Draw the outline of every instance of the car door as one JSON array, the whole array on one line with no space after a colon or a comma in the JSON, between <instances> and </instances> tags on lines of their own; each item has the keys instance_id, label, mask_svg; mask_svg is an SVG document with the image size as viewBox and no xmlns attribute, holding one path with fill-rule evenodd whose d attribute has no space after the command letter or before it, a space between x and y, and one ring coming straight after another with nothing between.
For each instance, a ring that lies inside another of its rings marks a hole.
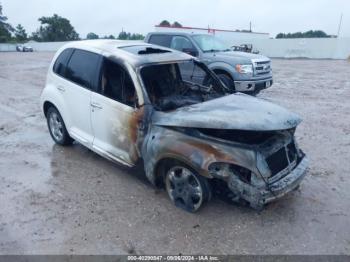
<instances>
[{"instance_id":1,"label":"car door","mask_svg":"<svg viewBox=\"0 0 350 262\"><path fill-rule=\"evenodd\" d=\"M93 81L96 79L97 69L101 59L100 55L88 51L77 49L75 49L68 62L65 74L66 82L60 86L63 89L67 111L70 117L70 123L69 132L71 136L87 146L92 146L93 136L90 115L90 102L92 90L94 89L94 85Z\"/></svg>"},{"instance_id":2,"label":"car door","mask_svg":"<svg viewBox=\"0 0 350 262\"><path fill-rule=\"evenodd\" d=\"M198 56L198 52L196 48L187 37L174 35L176 36L174 36L172 37L170 45L170 48L186 53L193 56Z\"/></svg>"},{"instance_id":3,"label":"car door","mask_svg":"<svg viewBox=\"0 0 350 262\"><path fill-rule=\"evenodd\" d=\"M101 68L99 89L97 93L92 93L91 102L91 121L94 135L93 146L95 151L111 159L122 163L131 166L137 161L138 157L136 141L139 111L136 107L136 93L134 85L127 70L120 64L103 57L102 70Z\"/></svg>"}]
</instances>

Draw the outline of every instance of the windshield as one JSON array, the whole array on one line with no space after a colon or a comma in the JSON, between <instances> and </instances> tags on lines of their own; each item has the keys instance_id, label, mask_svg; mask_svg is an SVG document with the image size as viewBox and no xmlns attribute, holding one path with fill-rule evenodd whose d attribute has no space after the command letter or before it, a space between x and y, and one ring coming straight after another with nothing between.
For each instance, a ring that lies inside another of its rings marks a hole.
<instances>
[{"instance_id":1,"label":"windshield","mask_svg":"<svg viewBox=\"0 0 350 262\"><path fill-rule=\"evenodd\" d=\"M214 36L210 35L195 35L193 36L192 36L195 42L199 45L200 49L204 52L227 51L231 50L230 49L229 46L219 39Z\"/></svg>"},{"instance_id":2,"label":"windshield","mask_svg":"<svg viewBox=\"0 0 350 262\"><path fill-rule=\"evenodd\" d=\"M184 106L199 103L222 96L226 94L226 88L221 83L205 65L199 62L192 60L182 62L151 65L146 66L141 69L141 77L149 97L156 110L163 111L172 110Z\"/></svg>"}]
</instances>

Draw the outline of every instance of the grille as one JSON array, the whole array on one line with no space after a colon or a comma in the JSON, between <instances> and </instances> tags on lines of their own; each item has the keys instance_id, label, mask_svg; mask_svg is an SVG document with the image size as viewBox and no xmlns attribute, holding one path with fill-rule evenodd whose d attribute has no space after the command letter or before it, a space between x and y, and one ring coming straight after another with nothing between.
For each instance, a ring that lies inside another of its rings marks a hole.
<instances>
[{"instance_id":1,"label":"grille","mask_svg":"<svg viewBox=\"0 0 350 262\"><path fill-rule=\"evenodd\" d=\"M267 163L271 171L271 175L273 176L277 174L288 167L296 158L296 149L294 143L293 141L285 147L283 147L276 152L266 158Z\"/></svg>"},{"instance_id":2,"label":"grille","mask_svg":"<svg viewBox=\"0 0 350 262\"><path fill-rule=\"evenodd\" d=\"M270 73L271 69L270 61L256 61L258 62L254 62L254 65L255 75L261 75Z\"/></svg>"},{"instance_id":3,"label":"grille","mask_svg":"<svg viewBox=\"0 0 350 262\"><path fill-rule=\"evenodd\" d=\"M294 161L296 159L297 153L296 148L294 142L293 142L287 145L287 152L289 159L290 163Z\"/></svg>"}]
</instances>

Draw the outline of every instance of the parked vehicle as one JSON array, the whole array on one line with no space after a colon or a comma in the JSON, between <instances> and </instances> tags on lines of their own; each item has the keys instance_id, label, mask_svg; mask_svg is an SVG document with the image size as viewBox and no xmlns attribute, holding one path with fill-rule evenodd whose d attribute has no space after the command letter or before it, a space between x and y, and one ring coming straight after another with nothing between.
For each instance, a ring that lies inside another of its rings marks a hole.
<instances>
[{"instance_id":1,"label":"parked vehicle","mask_svg":"<svg viewBox=\"0 0 350 262\"><path fill-rule=\"evenodd\" d=\"M254 208L261 208L267 203L284 195L298 186L306 173L307 160L304 154L298 147L294 137L295 129L301 120L297 115L269 102L242 93L230 94L228 89L208 67L197 59L184 53L150 44L109 40L69 42L56 53L48 71L46 84L41 96L41 107L46 118L50 135L57 144L70 145L75 140L106 158L130 167L143 163L146 176L152 184L165 188L172 202L177 206L191 212L197 211L211 196L211 185L222 182L234 201L245 200Z\"/></svg>"},{"instance_id":2,"label":"parked vehicle","mask_svg":"<svg viewBox=\"0 0 350 262\"><path fill-rule=\"evenodd\" d=\"M33 52L33 48L31 46L27 45L17 45L16 48L17 51L20 52Z\"/></svg>"},{"instance_id":3,"label":"parked vehicle","mask_svg":"<svg viewBox=\"0 0 350 262\"><path fill-rule=\"evenodd\" d=\"M270 59L264 56L242 52L236 52L231 50L228 46L213 35L203 34L175 33L156 32L150 33L145 37L145 42L155 44L166 47L175 49L189 54L198 58L203 62L219 76L220 80L233 91L244 92L250 94L257 94L263 89L270 87L273 83L271 64Z\"/></svg>"}]
</instances>

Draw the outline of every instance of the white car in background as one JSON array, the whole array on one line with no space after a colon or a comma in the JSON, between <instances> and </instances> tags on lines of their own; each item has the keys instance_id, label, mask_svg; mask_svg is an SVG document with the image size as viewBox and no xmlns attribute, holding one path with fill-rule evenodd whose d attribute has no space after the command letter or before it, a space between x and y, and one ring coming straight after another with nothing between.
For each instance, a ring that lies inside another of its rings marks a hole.
<instances>
[{"instance_id":1,"label":"white car in background","mask_svg":"<svg viewBox=\"0 0 350 262\"><path fill-rule=\"evenodd\" d=\"M16 46L16 50L19 52L33 52L33 48L32 47L28 45L23 45L21 44Z\"/></svg>"}]
</instances>

